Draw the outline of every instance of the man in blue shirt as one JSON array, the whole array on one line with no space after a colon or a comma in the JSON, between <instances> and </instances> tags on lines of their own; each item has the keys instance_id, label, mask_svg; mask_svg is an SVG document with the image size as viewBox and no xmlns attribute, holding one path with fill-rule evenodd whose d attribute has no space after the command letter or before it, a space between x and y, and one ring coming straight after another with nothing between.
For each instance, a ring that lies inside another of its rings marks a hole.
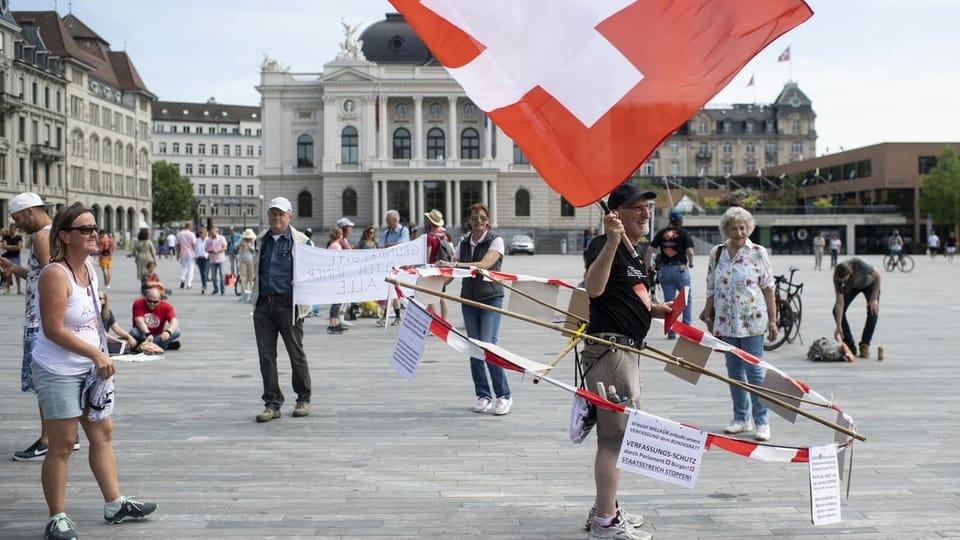
<instances>
[{"instance_id":1,"label":"man in blue shirt","mask_svg":"<svg viewBox=\"0 0 960 540\"><path fill-rule=\"evenodd\" d=\"M387 226L383 231L380 238L380 248L387 248L397 244L410 241L409 230L400 223L400 217L398 211L392 209L387 211L385 218ZM400 306L399 299L395 298L392 305L395 316L393 323L394 326L399 325L400 321ZM377 324L381 326L386 325L388 313L385 307L382 317L378 319Z\"/></svg>"},{"instance_id":2,"label":"man in blue shirt","mask_svg":"<svg viewBox=\"0 0 960 540\"><path fill-rule=\"evenodd\" d=\"M279 418L284 397L279 385L277 366L277 347L278 335L282 337L290 358L293 388L297 395L297 402L293 412L294 417L308 416L310 410L311 380L306 356L303 347L303 319L309 310L309 306L293 305L293 292L294 243L306 243L307 237L290 225L292 214L292 206L289 200L283 197L271 199L268 208L269 227L255 239L258 256L255 260L255 272L256 278L252 295L252 303L256 306L254 312L254 326L258 350L263 387L264 411L256 416L257 422L267 422Z\"/></svg>"}]
</instances>

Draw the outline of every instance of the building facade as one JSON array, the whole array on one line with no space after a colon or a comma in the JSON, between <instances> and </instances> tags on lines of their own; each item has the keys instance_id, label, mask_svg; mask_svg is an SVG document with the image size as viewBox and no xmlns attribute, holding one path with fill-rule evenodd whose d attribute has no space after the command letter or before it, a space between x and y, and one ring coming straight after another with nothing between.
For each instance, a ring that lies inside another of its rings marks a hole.
<instances>
[{"instance_id":1,"label":"building facade","mask_svg":"<svg viewBox=\"0 0 960 540\"><path fill-rule=\"evenodd\" d=\"M143 82L127 53L112 50L106 41L74 15L60 16L54 11L13 12L13 18L22 31L24 58L39 54L38 44L46 44L48 48L42 56L56 60L61 66L60 76L64 81L61 106L65 119L59 152L63 154L62 171L55 143L45 147L46 125L40 125L39 143L34 145L37 166L31 165L30 178L45 184L48 172L53 183L62 178L67 202L79 201L94 210L98 225L126 239L133 237L138 229L149 227L152 211L149 126L152 102L156 99ZM57 124L51 123L50 141L56 142ZM49 102L56 105L57 89L51 86ZM32 86L26 90L32 101L34 91ZM48 102L45 90L41 101Z\"/></svg>"},{"instance_id":2,"label":"building facade","mask_svg":"<svg viewBox=\"0 0 960 540\"><path fill-rule=\"evenodd\" d=\"M598 225L602 214L596 206L575 208L560 197L536 173L513 141L477 108L398 14L390 14L362 32L360 53L345 40L341 54L320 73L295 73L271 60L264 60L259 88L262 98L264 148L261 175L264 198L283 195L294 201L296 225L327 229L342 215L362 225L381 226L387 209L397 209L403 219L423 223L423 214L433 208L442 210L453 228L463 225L467 207L480 200L489 206L493 223L503 235L521 233L535 236L540 251L559 251L562 243L576 245L584 228ZM787 85L772 105L736 105L731 108L701 110L675 132L636 172L645 176L736 173L813 155L816 136L811 102L793 82Z\"/></svg>"},{"instance_id":3,"label":"building facade","mask_svg":"<svg viewBox=\"0 0 960 540\"><path fill-rule=\"evenodd\" d=\"M261 225L262 196L260 192L259 168L262 153L260 107L219 104L212 98L204 103L156 102L153 111L153 159L166 161L191 180L198 203L197 216L202 224L209 226L242 228Z\"/></svg>"},{"instance_id":4,"label":"building facade","mask_svg":"<svg viewBox=\"0 0 960 540\"><path fill-rule=\"evenodd\" d=\"M892 207L907 220L899 230L909 244L925 247L925 239L932 225L921 212L919 202L922 185L927 173L936 165L938 157L948 146L960 153L960 142L931 142L927 143L883 143L809 159L772 168L765 172L770 176L785 175L797 179L802 185L805 203L809 204L818 199L827 199L832 206L842 209L848 207ZM884 228L864 229L856 235L857 253L884 252L887 238L894 228L889 226Z\"/></svg>"},{"instance_id":5,"label":"building facade","mask_svg":"<svg viewBox=\"0 0 960 540\"><path fill-rule=\"evenodd\" d=\"M3 2L0 6L0 211L6 217L8 201L22 191L36 191L55 210L67 202L67 187L65 181L65 142L66 119L64 109L66 90L65 67L61 59L46 48L35 27L20 27Z\"/></svg>"}]
</instances>

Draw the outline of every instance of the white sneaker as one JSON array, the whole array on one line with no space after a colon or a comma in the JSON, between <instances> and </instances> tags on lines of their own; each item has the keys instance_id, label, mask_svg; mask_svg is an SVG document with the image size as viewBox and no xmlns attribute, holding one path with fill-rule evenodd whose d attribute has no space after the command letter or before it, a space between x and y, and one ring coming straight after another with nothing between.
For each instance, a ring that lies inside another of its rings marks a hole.
<instances>
[{"instance_id":1,"label":"white sneaker","mask_svg":"<svg viewBox=\"0 0 960 540\"><path fill-rule=\"evenodd\" d=\"M350 327L354 326L354 322L348 321L344 319L339 319L340 324L345 327Z\"/></svg>"},{"instance_id":2,"label":"white sneaker","mask_svg":"<svg viewBox=\"0 0 960 540\"><path fill-rule=\"evenodd\" d=\"M724 428L724 433L729 434L735 434L752 431L754 430L754 425L752 420L742 421L733 420L728 426Z\"/></svg>"},{"instance_id":3,"label":"white sneaker","mask_svg":"<svg viewBox=\"0 0 960 540\"><path fill-rule=\"evenodd\" d=\"M490 399L485 397L478 397L472 410L477 413L485 413L489 411L492 407L492 403Z\"/></svg>"},{"instance_id":4,"label":"white sneaker","mask_svg":"<svg viewBox=\"0 0 960 540\"><path fill-rule=\"evenodd\" d=\"M769 424L764 424L762 425L757 425L755 437L755 440L760 441L769 441L771 438L771 432Z\"/></svg>"},{"instance_id":5,"label":"white sneaker","mask_svg":"<svg viewBox=\"0 0 960 540\"><path fill-rule=\"evenodd\" d=\"M644 522L643 516L631 514L618 504L617 508L620 513L621 518L627 523L635 528L638 528L642 526ZM585 530L589 531L596 515L596 506L592 506L585 523Z\"/></svg>"},{"instance_id":6,"label":"white sneaker","mask_svg":"<svg viewBox=\"0 0 960 540\"><path fill-rule=\"evenodd\" d=\"M610 526L606 527L599 526L595 520L591 525L588 540L605 540L609 539L620 540L648 540L652 538L652 534L632 526L624 520L619 510L618 515Z\"/></svg>"},{"instance_id":7,"label":"white sneaker","mask_svg":"<svg viewBox=\"0 0 960 540\"><path fill-rule=\"evenodd\" d=\"M497 398L492 411L494 415L499 416L505 415L509 413L512 405L512 398Z\"/></svg>"}]
</instances>

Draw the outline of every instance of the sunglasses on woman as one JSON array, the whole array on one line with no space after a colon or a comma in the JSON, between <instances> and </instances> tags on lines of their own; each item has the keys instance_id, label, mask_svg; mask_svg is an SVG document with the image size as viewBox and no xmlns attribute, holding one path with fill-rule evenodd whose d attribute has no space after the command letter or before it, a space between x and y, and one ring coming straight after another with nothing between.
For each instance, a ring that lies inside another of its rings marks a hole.
<instances>
[{"instance_id":1,"label":"sunglasses on woman","mask_svg":"<svg viewBox=\"0 0 960 540\"><path fill-rule=\"evenodd\" d=\"M82 225L84 226L72 227L66 227L62 230L69 232L74 231L78 231L84 235L93 235L97 233L98 229L96 225Z\"/></svg>"}]
</instances>

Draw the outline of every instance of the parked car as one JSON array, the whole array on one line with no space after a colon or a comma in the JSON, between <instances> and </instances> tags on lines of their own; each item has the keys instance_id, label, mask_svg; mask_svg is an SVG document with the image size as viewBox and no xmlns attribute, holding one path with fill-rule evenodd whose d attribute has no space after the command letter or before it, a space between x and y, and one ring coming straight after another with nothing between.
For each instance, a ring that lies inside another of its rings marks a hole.
<instances>
[{"instance_id":1,"label":"parked car","mask_svg":"<svg viewBox=\"0 0 960 540\"><path fill-rule=\"evenodd\" d=\"M508 252L511 256L517 253L526 253L530 255L535 255L535 243L533 239L526 235L516 235L512 237L509 245Z\"/></svg>"}]
</instances>

